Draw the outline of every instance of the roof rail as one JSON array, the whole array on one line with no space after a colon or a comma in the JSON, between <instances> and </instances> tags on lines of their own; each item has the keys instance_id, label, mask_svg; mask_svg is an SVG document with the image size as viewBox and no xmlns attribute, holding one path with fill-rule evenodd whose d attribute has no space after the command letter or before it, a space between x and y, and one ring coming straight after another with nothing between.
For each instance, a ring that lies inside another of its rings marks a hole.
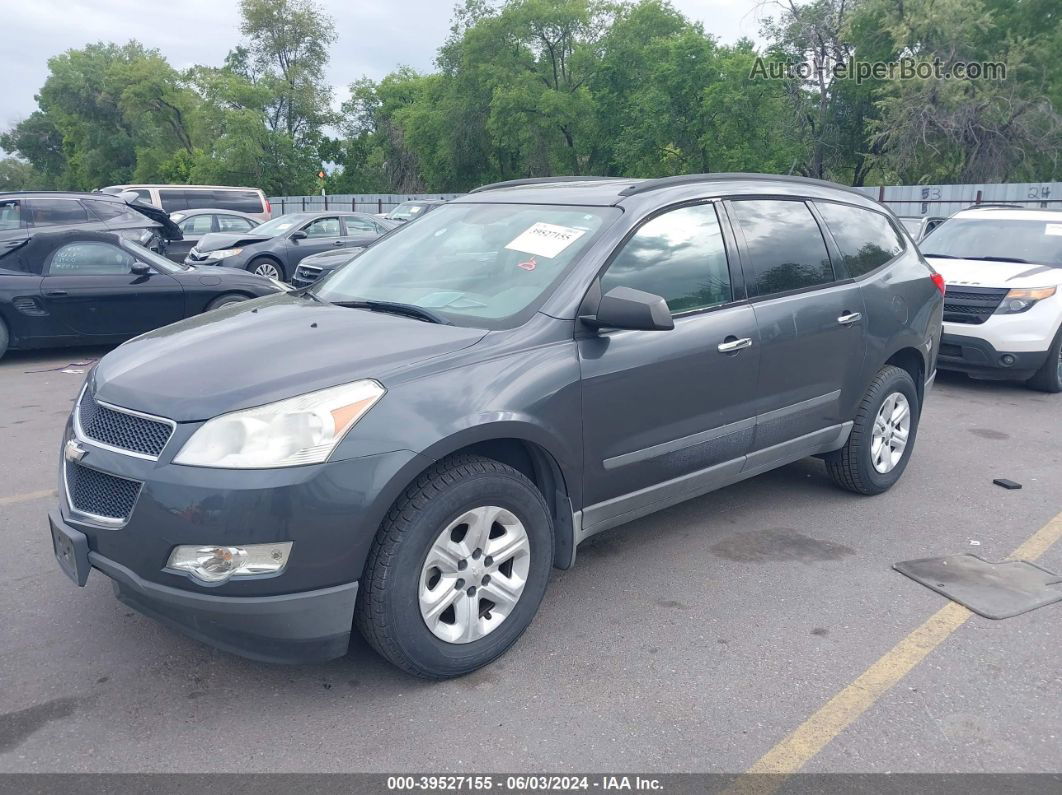
<instances>
[{"instance_id":1,"label":"roof rail","mask_svg":"<svg viewBox=\"0 0 1062 795\"><path fill-rule=\"evenodd\" d=\"M720 172L717 173L680 175L647 180L633 184L619 193L624 196L631 196L663 188L712 181L747 180L779 181L826 187L837 190L843 190L873 201L872 197L853 188L829 181L790 175L777 175L757 173Z\"/></svg>"},{"instance_id":2,"label":"roof rail","mask_svg":"<svg viewBox=\"0 0 1062 795\"><path fill-rule=\"evenodd\" d=\"M475 188L468 193L475 193L497 189L530 185L570 182L619 180L623 178L613 177L589 176L556 176L552 177L542 177L517 179L487 184Z\"/></svg>"},{"instance_id":3,"label":"roof rail","mask_svg":"<svg viewBox=\"0 0 1062 795\"><path fill-rule=\"evenodd\" d=\"M996 203L977 203L962 209L966 210L987 209L1044 209L1042 208L1027 208L1022 205L1023 204L1013 203L994 202ZM1029 200L1033 202L1038 200Z\"/></svg>"}]
</instances>

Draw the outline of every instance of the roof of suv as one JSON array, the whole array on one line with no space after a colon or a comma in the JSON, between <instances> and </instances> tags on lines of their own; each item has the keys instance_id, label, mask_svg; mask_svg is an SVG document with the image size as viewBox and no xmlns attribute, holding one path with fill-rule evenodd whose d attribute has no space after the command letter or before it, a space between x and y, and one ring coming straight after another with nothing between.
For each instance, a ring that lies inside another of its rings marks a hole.
<instances>
[{"instance_id":1,"label":"roof of suv","mask_svg":"<svg viewBox=\"0 0 1062 795\"><path fill-rule=\"evenodd\" d=\"M548 204L565 204L595 206L621 205L633 197L668 191L686 199L692 193L710 195L759 194L800 195L835 199L840 191L847 201L881 210L883 206L859 191L836 183L800 177L746 173L717 173L685 175L653 179L613 177L555 177L515 180L482 186L451 202L456 203L470 202Z\"/></svg>"},{"instance_id":2,"label":"roof of suv","mask_svg":"<svg viewBox=\"0 0 1062 795\"><path fill-rule=\"evenodd\" d=\"M20 191L0 191L0 198L10 197L21 198L32 198L36 197L45 198L103 199L109 201L123 201L120 197L113 194L104 194L95 192L73 191L38 190L22 190Z\"/></svg>"}]
</instances>

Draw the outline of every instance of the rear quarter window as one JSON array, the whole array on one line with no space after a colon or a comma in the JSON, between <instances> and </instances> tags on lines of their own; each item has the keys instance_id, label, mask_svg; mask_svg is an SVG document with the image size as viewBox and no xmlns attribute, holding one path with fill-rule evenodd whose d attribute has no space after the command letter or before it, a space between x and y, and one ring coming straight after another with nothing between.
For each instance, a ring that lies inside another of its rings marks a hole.
<instances>
[{"instance_id":1,"label":"rear quarter window","mask_svg":"<svg viewBox=\"0 0 1062 795\"><path fill-rule=\"evenodd\" d=\"M829 202L816 202L816 206L823 218L840 251L849 275L855 278L868 273L883 265L904 251L902 237L887 217L871 210Z\"/></svg>"}]
</instances>

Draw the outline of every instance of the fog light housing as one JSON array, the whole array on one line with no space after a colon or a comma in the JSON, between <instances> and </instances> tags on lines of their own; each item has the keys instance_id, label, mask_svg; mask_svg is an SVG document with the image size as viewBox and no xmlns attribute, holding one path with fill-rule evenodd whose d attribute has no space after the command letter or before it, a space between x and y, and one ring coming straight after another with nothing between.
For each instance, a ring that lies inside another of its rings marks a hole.
<instances>
[{"instance_id":1,"label":"fog light housing","mask_svg":"<svg viewBox=\"0 0 1062 795\"><path fill-rule=\"evenodd\" d=\"M1001 362L1003 366L1008 367L1012 366L1015 363L1016 359L1013 355L1009 354L1004 354L1001 358Z\"/></svg>"},{"instance_id":2,"label":"fog light housing","mask_svg":"<svg viewBox=\"0 0 1062 795\"><path fill-rule=\"evenodd\" d=\"M178 546L173 549L166 566L168 570L188 574L194 579L207 584L220 584L234 577L242 577L278 574L284 570L294 542L275 542L277 543L236 546Z\"/></svg>"}]
</instances>

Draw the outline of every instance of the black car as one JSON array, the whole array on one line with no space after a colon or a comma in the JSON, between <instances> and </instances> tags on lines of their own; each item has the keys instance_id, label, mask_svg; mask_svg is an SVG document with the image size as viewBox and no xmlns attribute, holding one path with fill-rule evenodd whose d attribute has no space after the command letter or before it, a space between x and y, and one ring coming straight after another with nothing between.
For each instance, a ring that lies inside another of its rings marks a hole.
<instances>
[{"instance_id":1,"label":"black car","mask_svg":"<svg viewBox=\"0 0 1062 795\"><path fill-rule=\"evenodd\" d=\"M420 217L445 204L446 200L410 200L399 204L382 217L400 223L405 223Z\"/></svg>"},{"instance_id":2,"label":"black car","mask_svg":"<svg viewBox=\"0 0 1062 795\"><path fill-rule=\"evenodd\" d=\"M243 234L260 225L260 221L252 215L235 211L219 209L194 209L170 213L170 218L182 232L182 240L169 242L164 253L168 258L176 262L183 262L193 247L197 245L205 235L217 232Z\"/></svg>"},{"instance_id":3,"label":"black car","mask_svg":"<svg viewBox=\"0 0 1062 795\"><path fill-rule=\"evenodd\" d=\"M185 259L185 264L202 265L224 264L229 267L244 269L263 276L285 281L290 280L301 260L310 255L340 248L363 247L394 227L394 222L361 213L343 212L295 213L277 217L245 233L211 233L202 238Z\"/></svg>"},{"instance_id":4,"label":"black car","mask_svg":"<svg viewBox=\"0 0 1062 795\"><path fill-rule=\"evenodd\" d=\"M117 234L78 230L38 233L15 248L0 252L0 357L9 348L16 349L116 343L173 322L218 307L282 291L286 286L245 272L221 268L205 270L177 264Z\"/></svg>"},{"instance_id":5,"label":"black car","mask_svg":"<svg viewBox=\"0 0 1062 795\"><path fill-rule=\"evenodd\" d=\"M346 264L354 259L364 251L364 246L333 251L327 251L307 257L299 264L291 281L292 285L297 288L307 287L328 275L337 268Z\"/></svg>"},{"instance_id":6,"label":"black car","mask_svg":"<svg viewBox=\"0 0 1062 795\"><path fill-rule=\"evenodd\" d=\"M88 231L111 231L156 251L164 251L168 241L179 240L182 233L163 210L141 201L132 193L113 195L98 193L54 192L0 192L0 252L17 246L39 231L58 231L66 229Z\"/></svg>"},{"instance_id":7,"label":"black car","mask_svg":"<svg viewBox=\"0 0 1062 795\"><path fill-rule=\"evenodd\" d=\"M121 601L211 644L262 660L319 660L344 655L354 625L383 656L412 674L436 679L464 674L501 656L531 623L554 567L570 568L580 542L601 531L804 457L818 455L839 487L870 496L894 485L911 459L925 393L933 381L942 323L943 284L887 209L851 188L799 178L717 174L657 179L532 180L488 186L451 202L378 242L320 284L152 331L106 355L89 375L66 429L61 468L65 491L49 519L59 565L80 585L94 568L113 580Z\"/></svg>"}]
</instances>

